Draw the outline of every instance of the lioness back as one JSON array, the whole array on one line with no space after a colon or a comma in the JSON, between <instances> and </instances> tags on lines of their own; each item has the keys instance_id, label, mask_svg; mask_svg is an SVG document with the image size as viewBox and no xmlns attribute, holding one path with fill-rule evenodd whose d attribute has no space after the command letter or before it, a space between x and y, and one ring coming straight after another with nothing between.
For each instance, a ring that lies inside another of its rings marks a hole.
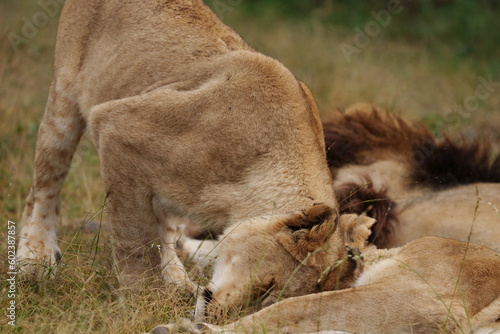
<instances>
[{"instance_id":1,"label":"lioness back","mask_svg":"<svg viewBox=\"0 0 500 334\"><path fill-rule=\"evenodd\" d=\"M55 59L55 76L58 80L57 86L72 97L78 98L81 112L85 115L92 106L108 101L134 95L155 87L189 79L196 74L196 65L215 56L236 50L252 50L235 32L225 25L200 1L146 1L92 0L83 2L78 0L68 0L61 15Z\"/></svg>"}]
</instances>

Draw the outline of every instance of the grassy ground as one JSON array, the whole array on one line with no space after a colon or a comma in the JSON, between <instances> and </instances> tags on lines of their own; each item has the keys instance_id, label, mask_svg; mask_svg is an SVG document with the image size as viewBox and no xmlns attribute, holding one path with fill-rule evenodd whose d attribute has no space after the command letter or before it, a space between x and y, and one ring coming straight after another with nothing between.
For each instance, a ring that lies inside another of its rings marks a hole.
<instances>
[{"instance_id":1,"label":"grassy ground","mask_svg":"<svg viewBox=\"0 0 500 334\"><path fill-rule=\"evenodd\" d=\"M280 60L310 86L318 101L323 116L326 120L335 112L357 102L370 102L424 121L436 131L461 132L465 135L492 138L498 143L500 139L500 85L494 86L490 96L478 100L474 96L482 78L500 81L489 60L472 54L457 58L452 47L429 48L424 40L408 41L393 38L383 32L371 38L369 45L363 48L348 61L341 50L342 43L353 43L356 33L353 26L326 24L319 13L312 12L297 19L283 19L271 9L251 15L244 14L243 6L229 6L219 9L219 14L255 48ZM1 331L32 333L137 333L149 329L155 324L188 314L193 301L180 292L162 289L142 291L124 301L118 300L116 292L117 284L111 267L109 238L105 230L82 228L82 221L98 220L104 198L100 181L97 157L92 143L85 136L79 148L63 191L63 208L61 216L60 245L64 253L64 264L54 279L35 283L17 282L17 327L7 326L7 316L0 317ZM42 7L36 2L5 0L0 3L0 75L1 79L0 100L0 240L7 239L7 219L19 224L24 199L29 192L37 128L42 115L51 78L52 60L58 16L41 19ZM26 22L32 22L38 17L38 25L21 44L14 48L11 42L13 35L23 36ZM460 106L477 101L479 105L464 117L445 115L456 105ZM3 312L8 304L8 285L4 280L0 286L0 306ZM7 272L6 243L2 242L0 248L0 272ZM362 27L371 20L368 14L358 25ZM391 30L405 23L395 20Z\"/></svg>"}]
</instances>

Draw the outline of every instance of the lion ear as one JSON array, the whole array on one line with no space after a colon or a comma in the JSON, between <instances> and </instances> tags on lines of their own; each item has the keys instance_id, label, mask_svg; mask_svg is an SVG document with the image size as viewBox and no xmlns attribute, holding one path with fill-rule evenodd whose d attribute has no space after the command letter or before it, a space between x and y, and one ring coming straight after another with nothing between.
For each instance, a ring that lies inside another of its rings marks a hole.
<instances>
[{"instance_id":1,"label":"lion ear","mask_svg":"<svg viewBox=\"0 0 500 334\"><path fill-rule=\"evenodd\" d=\"M348 246L357 248L360 250L365 247L369 237L371 233L371 227L375 224L376 220L365 215L345 214L340 216L339 223L343 232L343 236L345 245Z\"/></svg>"},{"instance_id":2,"label":"lion ear","mask_svg":"<svg viewBox=\"0 0 500 334\"><path fill-rule=\"evenodd\" d=\"M287 251L299 261L303 261L309 253L319 249L327 242L335 230L337 219L337 212L329 206L322 204L317 204L301 212L296 213L292 215L284 221L284 227L277 235L278 240Z\"/></svg>"}]
</instances>

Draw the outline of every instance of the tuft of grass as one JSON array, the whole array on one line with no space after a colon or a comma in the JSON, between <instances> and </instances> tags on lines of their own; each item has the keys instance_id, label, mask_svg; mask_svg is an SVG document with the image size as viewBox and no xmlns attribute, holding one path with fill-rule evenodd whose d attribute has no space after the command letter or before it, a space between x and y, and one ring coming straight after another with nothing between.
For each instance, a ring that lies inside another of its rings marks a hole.
<instances>
[{"instance_id":1,"label":"tuft of grass","mask_svg":"<svg viewBox=\"0 0 500 334\"><path fill-rule=\"evenodd\" d=\"M98 229L91 233L83 227L87 222L83 222L80 227L72 226L64 226L60 232L60 246L64 254L62 263L55 268L46 267L47 271L56 270L51 278L38 280L18 279L16 283L16 327L7 326L8 318L2 317L0 324L5 332L40 333L141 333L149 330L159 323L170 322L181 317L189 317L192 311L194 300L187 292L155 282L150 286L131 294L120 291L112 263L110 237L107 231ZM6 297L9 283L3 280L0 285L2 309L7 303ZM9 270L3 260L0 264L0 270L3 274Z\"/></svg>"}]
</instances>

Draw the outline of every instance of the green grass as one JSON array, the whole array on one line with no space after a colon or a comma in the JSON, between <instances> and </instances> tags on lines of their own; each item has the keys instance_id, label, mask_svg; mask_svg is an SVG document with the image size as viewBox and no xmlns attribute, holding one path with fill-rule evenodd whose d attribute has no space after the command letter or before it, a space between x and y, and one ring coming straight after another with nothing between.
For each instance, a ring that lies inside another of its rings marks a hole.
<instances>
[{"instance_id":1,"label":"green grass","mask_svg":"<svg viewBox=\"0 0 500 334\"><path fill-rule=\"evenodd\" d=\"M429 48L422 32L411 32L424 24L426 20L407 23L399 18L348 63L339 47L342 42L351 42L355 35L353 28L369 19L369 7L365 6L347 12L346 18L340 14L348 8L333 6L327 16L317 11L303 11L300 16L266 6L253 7L249 4L242 4L224 12L224 20L255 48L280 60L309 85L318 102L324 119L356 102L370 102L414 118L422 119L435 130L462 131L469 135L492 138L498 143L500 136L500 86L467 118L450 120L442 116L456 103L461 105L468 96L473 96L479 83L477 76L491 76L500 81L491 57L498 59L498 42L476 54L472 51L457 55L456 45L467 45L467 27L449 38L451 43L435 43ZM42 280L37 283L17 282L18 311L15 332L32 333L138 333L158 324L188 314L194 301L175 290L155 288L142 291L124 301L117 297L117 285L111 262L109 234L103 229L97 242L96 232L80 231L81 221L99 211L104 200L97 156L90 140L84 136L63 189L63 209L61 214L60 245L65 252L62 266L53 280ZM58 17L48 19L35 36L14 50L8 38L11 33L22 35L24 18L30 19L41 10L37 2L6 0L0 3L1 36L0 45L0 212L0 240L7 240L7 219L19 223L24 203L30 187L36 134L43 112L52 75L52 62ZM0 245L0 272L7 272L6 243ZM7 304L7 284L3 280L0 286L0 308ZM0 323L3 332L7 322L7 317L1 317Z\"/></svg>"}]
</instances>

